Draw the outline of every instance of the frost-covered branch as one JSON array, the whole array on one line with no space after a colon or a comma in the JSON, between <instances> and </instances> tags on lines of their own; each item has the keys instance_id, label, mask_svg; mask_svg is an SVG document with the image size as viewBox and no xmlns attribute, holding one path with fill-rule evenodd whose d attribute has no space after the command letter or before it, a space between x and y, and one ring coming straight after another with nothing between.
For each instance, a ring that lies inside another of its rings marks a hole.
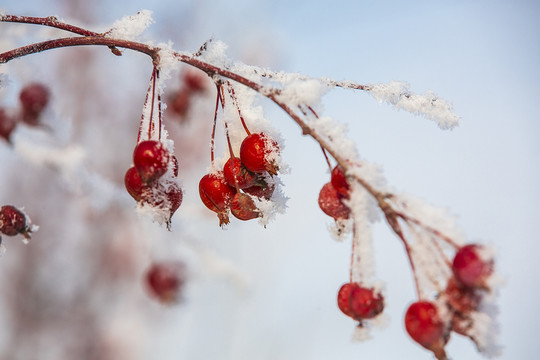
<instances>
[{"instance_id":1,"label":"frost-covered branch","mask_svg":"<svg viewBox=\"0 0 540 360\"><path fill-rule=\"evenodd\" d=\"M465 246L459 230L446 214L415 199L391 190L378 168L361 159L353 141L348 138L345 126L317 112L322 96L335 87L365 91L379 101L435 121L441 129L451 129L458 125L459 118L454 112L451 104L429 91L421 95L413 93L405 82L371 85L271 71L231 60L225 54L226 46L220 42L207 42L195 53L175 51L168 45L156 45L139 41L138 37L152 21L149 11L143 11L134 16L121 19L107 32L97 33L60 21L55 17L42 18L6 15L0 15L0 21L33 24L57 28L77 35L39 42L0 53L0 64L28 55L48 50L78 46L106 46L118 57L123 49L139 52L151 57L153 68L134 154L134 165L126 172L125 185L128 192L138 203L140 208L153 212L160 211L160 221L169 224L173 214L182 202L183 195L178 178L178 161L174 155L174 147L163 128L160 73L164 78L182 62L205 72L216 83L217 95L211 143L211 171L199 182L199 193L204 204L219 215L220 225L227 225L229 211L240 220L259 218L261 224L266 225L272 211L280 211L284 206L272 203L274 189L280 182L275 178L281 165L279 141L261 132L252 132L247 128L263 118L253 104L252 96L259 95L274 102L300 127L302 134L312 137L321 147L334 177L334 171L340 179L334 186L334 179L323 187L319 196L319 205L324 212L336 219L336 233L353 232L349 283L340 288L337 304L343 312L358 322L363 330L384 309L384 297L372 274L370 224L373 204L403 244L413 275L418 299L407 311L406 328L413 339L434 353L438 359L446 359L444 347L451 331L467 336L484 349L483 332L475 318L480 311L480 303L491 290L492 257L482 247L472 244ZM236 156L233 141L237 142L238 132L233 133L231 120L223 119L229 159L221 171L215 164L214 140L219 108L226 115L237 114L242 126L237 125L244 140L250 139L255 159L251 165ZM482 270L471 275L466 266L459 265L461 251L469 251L467 259L474 257L474 265ZM431 332L428 342L419 328ZM434 314L427 320L419 315L426 312ZM227 163L233 181L227 181ZM0 73L0 88L7 81ZM328 154L336 162L334 170ZM234 106L224 106L229 100ZM422 320L430 323L418 325Z\"/></svg>"}]
</instances>

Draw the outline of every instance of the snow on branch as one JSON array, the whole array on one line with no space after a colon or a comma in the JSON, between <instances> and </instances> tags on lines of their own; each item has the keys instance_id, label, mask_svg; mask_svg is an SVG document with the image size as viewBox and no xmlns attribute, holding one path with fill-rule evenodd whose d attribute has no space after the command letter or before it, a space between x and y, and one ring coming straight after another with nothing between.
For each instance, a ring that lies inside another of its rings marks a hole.
<instances>
[{"instance_id":1,"label":"snow on branch","mask_svg":"<svg viewBox=\"0 0 540 360\"><path fill-rule=\"evenodd\" d=\"M111 38L117 38L127 40L138 40L139 36L146 30L146 28L154 22L152 18L152 11L148 10L141 10L134 15L126 16L116 21L106 35Z\"/></svg>"},{"instance_id":2,"label":"snow on branch","mask_svg":"<svg viewBox=\"0 0 540 360\"><path fill-rule=\"evenodd\" d=\"M368 86L367 90L380 102L385 102L390 104L397 108L410 112L417 115L421 115L431 120L434 120L441 129L451 129L459 125L459 117L454 112L452 104L439 97L431 91L427 91L422 95L411 93L409 84L405 82L399 82L395 81L390 83L373 85Z\"/></svg>"}]
</instances>

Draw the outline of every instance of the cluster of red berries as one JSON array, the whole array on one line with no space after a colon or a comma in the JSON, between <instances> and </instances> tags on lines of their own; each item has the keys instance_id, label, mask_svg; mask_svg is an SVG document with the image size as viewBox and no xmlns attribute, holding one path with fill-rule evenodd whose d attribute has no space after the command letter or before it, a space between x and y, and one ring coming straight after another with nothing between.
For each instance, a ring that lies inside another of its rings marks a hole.
<instances>
[{"instance_id":1,"label":"cluster of red berries","mask_svg":"<svg viewBox=\"0 0 540 360\"><path fill-rule=\"evenodd\" d=\"M275 189L275 183L271 177L277 174L278 169L273 156L280 151L275 141L263 133L252 133L243 140L240 149L240 158L231 156L224 166L223 170L210 173L203 176L199 183L199 191L200 197L205 206L217 214L220 226L229 223L229 210L237 218L244 221L260 217L260 212L256 206L252 196L262 199L270 199Z\"/></svg>"},{"instance_id":2,"label":"cluster of red berries","mask_svg":"<svg viewBox=\"0 0 540 360\"><path fill-rule=\"evenodd\" d=\"M151 296L164 304L173 304L178 302L182 288L185 282L185 268L184 264L178 261L172 261L155 262L145 271L144 280L145 287Z\"/></svg>"},{"instance_id":3,"label":"cluster of red berries","mask_svg":"<svg viewBox=\"0 0 540 360\"><path fill-rule=\"evenodd\" d=\"M30 239L31 228L28 223L27 217L22 211L11 205L5 205L0 208L0 233L9 236L15 236L21 233L26 239ZM0 237L0 244L1 242L1 235Z\"/></svg>"},{"instance_id":4,"label":"cluster of red berries","mask_svg":"<svg viewBox=\"0 0 540 360\"><path fill-rule=\"evenodd\" d=\"M333 168L331 172L331 181L325 184L320 191L318 200L319 206L323 212L337 221L340 220L348 219L350 215L350 208L346 205L344 201L348 200L350 196L350 187L344 174L341 167L338 165Z\"/></svg>"},{"instance_id":5,"label":"cluster of red berries","mask_svg":"<svg viewBox=\"0 0 540 360\"><path fill-rule=\"evenodd\" d=\"M415 341L425 348L433 352L438 359L446 359L444 347L448 340L452 331L462 335L470 337L473 341L477 340L472 333L474 322L472 315L479 307L485 292L490 290L487 282L493 271L493 260L485 255L486 250L482 246L475 244L469 244L458 249L452 263L452 275L448 280L446 288L435 301L420 300L410 305L405 316L405 326L408 333Z\"/></svg>"},{"instance_id":6,"label":"cluster of red berries","mask_svg":"<svg viewBox=\"0 0 540 360\"><path fill-rule=\"evenodd\" d=\"M180 80L181 87L169 95L167 103L169 104L168 109L182 121L185 117L191 107L192 102L196 95L203 93L207 88L207 80L202 72L189 70L181 73Z\"/></svg>"},{"instance_id":7,"label":"cluster of red berries","mask_svg":"<svg viewBox=\"0 0 540 360\"><path fill-rule=\"evenodd\" d=\"M14 131L19 121L31 126L36 126L40 124L40 119L41 115L48 104L50 99L50 91L45 85L38 83L32 83L25 86L19 94L20 109L17 113L12 114L5 109L0 107L0 137L9 142L13 131Z\"/></svg>"},{"instance_id":8,"label":"cluster of red berries","mask_svg":"<svg viewBox=\"0 0 540 360\"><path fill-rule=\"evenodd\" d=\"M342 285L338 292L337 301L339 309L346 315L359 322L359 326L362 326L364 321L375 317L383 311L384 307L384 297L380 292L374 288L365 286L357 282L351 282ZM350 198L350 186L345 176L341 167L338 165L331 170L331 180L323 186L319 194L318 202L320 207L323 212L337 221L348 219L350 215L350 209L344 202Z\"/></svg>"},{"instance_id":9,"label":"cluster of red berries","mask_svg":"<svg viewBox=\"0 0 540 360\"><path fill-rule=\"evenodd\" d=\"M146 140L141 142L134 148L133 159L133 166L128 169L124 178L124 183L127 191L138 203L161 209L168 211L169 221L173 214L181 205L183 198L183 194L181 189L175 181L166 181L178 178L178 161L176 157L169 152L161 142L154 140ZM169 176L162 182L164 175L169 172Z\"/></svg>"}]
</instances>

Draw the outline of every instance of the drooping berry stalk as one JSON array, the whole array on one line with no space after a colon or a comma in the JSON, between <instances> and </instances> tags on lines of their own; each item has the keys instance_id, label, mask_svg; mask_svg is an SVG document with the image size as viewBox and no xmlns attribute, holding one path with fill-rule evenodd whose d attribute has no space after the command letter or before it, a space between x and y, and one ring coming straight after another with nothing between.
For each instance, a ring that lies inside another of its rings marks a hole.
<instances>
[{"instance_id":1,"label":"drooping berry stalk","mask_svg":"<svg viewBox=\"0 0 540 360\"><path fill-rule=\"evenodd\" d=\"M214 164L214 160L215 138L215 134L217 122L218 111L221 99L220 92L221 92L220 87L220 86L216 84L216 91L217 89L216 97L216 101L214 114L212 130L211 137L210 146L211 164Z\"/></svg>"},{"instance_id":2,"label":"drooping berry stalk","mask_svg":"<svg viewBox=\"0 0 540 360\"><path fill-rule=\"evenodd\" d=\"M238 99L235 92L233 87L230 82L231 81L227 81L227 86L229 93L230 96L237 110L242 124L248 136L252 134L251 133L247 126L243 117L238 103Z\"/></svg>"}]
</instances>

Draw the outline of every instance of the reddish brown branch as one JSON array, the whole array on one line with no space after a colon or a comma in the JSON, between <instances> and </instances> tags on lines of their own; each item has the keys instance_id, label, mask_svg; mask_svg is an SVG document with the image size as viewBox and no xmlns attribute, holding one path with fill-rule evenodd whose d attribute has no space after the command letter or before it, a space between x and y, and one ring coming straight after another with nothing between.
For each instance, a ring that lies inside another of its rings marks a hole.
<instances>
[{"instance_id":1,"label":"reddish brown branch","mask_svg":"<svg viewBox=\"0 0 540 360\"><path fill-rule=\"evenodd\" d=\"M59 22L54 18L34 18L5 15L1 17L0 21L20 22L50 26L77 33L85 36L51 40L29 45L0 54L0 64L23 56L57 48L90 45L100 45L112 48L125 48L143 53L151 57L154 64L159 66L159 53L161 49L133 41L108 38L102 35L73 26ZM349 162L340 154L334 150L332 145L333 139L328 139L311 128L285 101L280 98L281 90L264 86L229 70L200 60L194 55L188 55L183 53L173 52L172 54L180 61L195 67L207 73L211 77L220 76L241 84L259 93L272 101L285 111L297 125L301 128L304 135L308 135L318 142L325 152L331 155L346 173L350 166ZM353 175L348 175L349 179L356 181L374 197L383 211L389 207L386 194L380 192L359 176ZM338 82L330 80L321 80L328 84L339 87L363 90L370 90L369 86L346 82ZM315 112L308 105L298 104L298 106L306 106L310 111ZM267 73L260 76L273 77ZM213 143L212 145L211 156L213 161ZM218 87L218 102L220 96ZM217 115L217 103L216 105L216 117Z\"/></svg>"},{"instance_id":2,"label":"reddish brown branch","mask_svg":"<svg viewBox=\"0 0 540 360\"><path fill-rule=\"evenodd\" d=\"M9 22L20 23L33 24L52 27L85 36L102 36L104 35L91 31L72 25L59 21L56 17L52 16L46 17L15 16L15 15L5 15L0 17L0 22Z\"/></svg>"}]
</instances>

